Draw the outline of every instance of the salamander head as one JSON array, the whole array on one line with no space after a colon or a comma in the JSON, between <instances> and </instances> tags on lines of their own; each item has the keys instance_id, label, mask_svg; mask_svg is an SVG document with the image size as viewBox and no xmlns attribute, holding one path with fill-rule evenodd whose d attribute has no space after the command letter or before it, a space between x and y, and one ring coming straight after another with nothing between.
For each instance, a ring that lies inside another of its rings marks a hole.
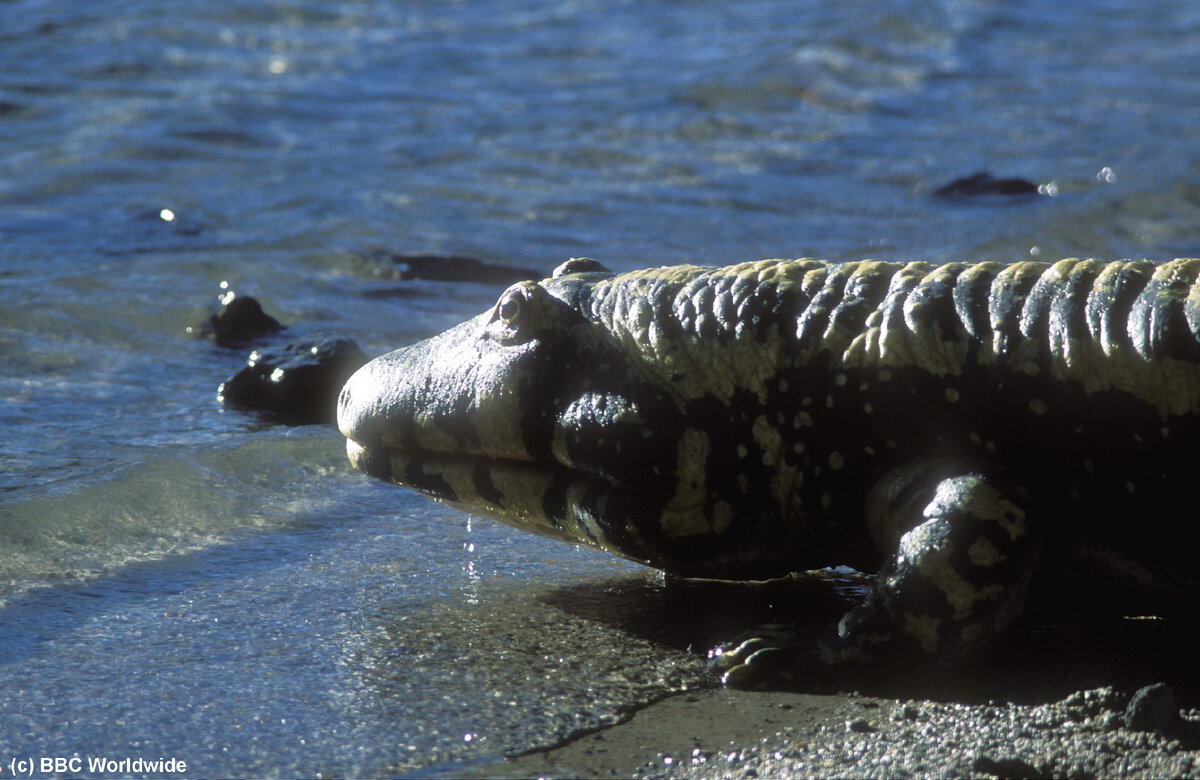
<instances>
[{"instance_id":1,"label":"salamander head","mask_svg":"<svg viewBox=\"0 0 1200 780\"><path fill-rule=\"evenodd\" d=\"M623 505L640 502L651 512L657 490L644 486L652 477L646 442L655 434L645 413L647 402L661 408L666 402L631 371L610 330L589 319L587 311L592 287L613 275L594 261L574 260L557 269L553 279L519 283L507 289L491 310L433 338L377 358L354 374L341 392L338 419L352 463L364 472L416 490L463 510L492 516L519 527L574 542L592 544L643 560L653 555L629 537Z\"/></svg>"}]
</instances>

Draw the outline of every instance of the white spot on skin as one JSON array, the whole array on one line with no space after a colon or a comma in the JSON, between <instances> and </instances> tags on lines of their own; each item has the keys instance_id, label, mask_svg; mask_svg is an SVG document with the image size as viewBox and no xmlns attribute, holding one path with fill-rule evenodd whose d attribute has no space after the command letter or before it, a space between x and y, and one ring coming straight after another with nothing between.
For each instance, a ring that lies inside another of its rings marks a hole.
<instances>
[{"instance_id":1,"label":"white spot on skin","mask_svg":"<svg viewBox=\"0 0 1200 780\"><path fill-rule=\"evenodd\" d=\"M974 541L967 551L968 557L974 565L982 567L990 567L1007 559L988 539L981 537Z\"/></svg>"},{"instance_id":2,"label":"white spot on skin","mask_svg":"<svg viewBox=\"0 0 1200 780\"><path fill-rule=\"evenodd\" d=\"M910 612L904 612L904 633L918 641L925 653L936 653L939 640L938 636L941 620L931 615L920 615Z\"/></svg>"},{"instance_id":3,"label":"white spot on skin","mask_svg":"<svg viewBox=\"0 0 1200 780\"><path fill-rule=\"evenodd\" d=\"M843 374L838 374L835 378L835 384L840 387L846 385L848 381L847 375Z\"/></svg>"},{"instance_id":4,"label":"white spot on skin","mask_svg":"<svg viewBox=\"0 0 1200 780\"><path fill-rule=\"evenodd\" d=\"M864 414L871 414L873 411L873 406L869 403L864 403L863 408Z\"/></svg>"},{"instance_id":5,"label":"white spot on skin","mask_svg":"<svg viewBox=\"0 0 1200 780\"><path fill-rule=\"evenodd\" d=\"M840 452L834 451L829 455L828 462L832 469L838 470L844 467L844 457Z\"/></svg>"},{"instance_id":6,"label":"white spot on skin","mask_svg":"<svg viewBox=\"0 0 1200 780\"><path fill-rule=\"evenodd\" d=\"M945 391L944 396L947 403L956 403L960 398L959 392L954 388L947 388Z\"/></svg>"},{"instance_id":7,"label":"white spot on skin","mask_svg":"<svg viewBox=\"0 0 1200 780\"><path fill-rule=\"evenodd\" d=\"M706 476L705 465L712 448L707 433L696 429L687 429L681 437L678 448L676 472L676 491L664 510L660 522L663 535L672 538L705 534L712 530L702 511L706 493Z\"/></svg>"},{"instance_id":8,"label":"white spot on skin","mask_svg":"<svg viewBox=\"0 0 1200 780\"><path fill-rule=\"evenodd\" d=\"M752 428L752 433L756 443L762 452L762 463L767 466L775 466L781 461L782 438L777 430L769 422L765 416L761 415L755 419Z\"/></svg>"},{"instance_id":9,"label":"white spot on skin","mask_svg":"<svg viewBox=\"0 0 1200 780\"><path fill-rule=\"evenodd\" d=\"M823 509L829 509L831 505L832 501L830 493L823 493L820 498L820 504Z\"/></svg>"},{"instance_id":10,"label":"white spot on skin","mask_svg":"<svg viewBox=\"0 0 1200 780\"><path fill-rule=\"evenodd\" d=\"M1029 402L1029 409L1033 414L1041 416L1047 414L1048 410L1048 405L1043 399L1034 399Z\"/></svg>"},{"instance_id":11,"label":"white spot on skin","mask_svg":"<svg viewBox=\"0 0 1200 780\"><path fill-rule=\"evenodd\" d=\"M1128 480L1125 484L1126 491L1130 493L1135 493L1136 487L1134 483Z\"/></svg>"}]
</instances>

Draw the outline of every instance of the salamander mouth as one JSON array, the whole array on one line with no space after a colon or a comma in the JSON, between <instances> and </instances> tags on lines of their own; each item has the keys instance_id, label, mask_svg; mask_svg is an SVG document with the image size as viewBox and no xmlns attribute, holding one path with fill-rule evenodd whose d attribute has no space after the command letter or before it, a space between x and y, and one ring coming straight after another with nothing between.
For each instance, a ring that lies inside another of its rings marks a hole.
<instances>
[{"instance_id":1,"label":"salamander mouth","mask_svg":"<svg viewBox=\"0 0 1200 780\"><path fill-rule=\"evenodd\" d=\"M368 446L348 437L347 454L352 464L365 474L418 492L462 511L489 516L514 526L573 543L605 546L604 534L596 523L598 515L616 490L614 485L603 479L574 470L556 462L521 461L460 452L436 452L381 444Z\"/></svg>"},{"instance_id":2,"label":"salamander mouth","mask_svg":"<svg viewBox=\"0 0 1200 780\"><path fill-rule=\"evenodd\" d=\"M524 485L533 480L544 482L548 479L569 480L587 479L585 475L560 464L492 457L484 454L456 451L440 451L385 443L366 445L352 438L347 438L347 455L352 465L366 475L425 493L441 500L463 503L462 490L438 490L434 484L439 476L447 481L448 485L462 485L467 478L477 491L491 501L499 502L503 499L496 491L499 486L489 487L487 483L499 476L506 484L517 478Z\"/></svg>"},{"instance_id":3,"label":"salamander mouth","mask_svg":"<svg viewBox=\"0 0 1200 780\"><path fill-rule=\"evenodd\" d=\"M346 438L347 456L353 466L363 473L374 478L389 481L391 477L390 454L382 447L368 448L352 438Z\"/></svg>"}]
</instances>

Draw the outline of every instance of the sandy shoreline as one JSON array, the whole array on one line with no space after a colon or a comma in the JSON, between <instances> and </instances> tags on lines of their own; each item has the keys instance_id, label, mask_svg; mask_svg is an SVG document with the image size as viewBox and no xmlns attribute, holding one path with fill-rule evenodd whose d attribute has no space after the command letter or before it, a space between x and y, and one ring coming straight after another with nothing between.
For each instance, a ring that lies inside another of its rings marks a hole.
<instances>
[{"instance_id":1,"label":"sandy shoreline","mask_svg":"<svg viewBox=\"0 0 1200 780\"><path fill-rule=\"evenodd\" d=\"M466 712L473 738L436 752L418 751L386 772L394 776L499 778L718 777L940 777L983 776L1200 777L1200 685L1195 672L1196 647L1190 618L1108 618L1081 610L1031 616L967 668L954 672L903 668L807 669L794 690L744 691L720 688L703 650L777 615L794 616L814 630L836 619L856 593L854 583L797 581L781 588L697 582L665 582L642 573L567 586L481 589L477 606L440 610L396 623L384 646L402 645L405 651L380 667L382 678L400 686L415 673L410 661L438 648L473 647L471 665L452 652L443 668L424 665L421 673L437 676L451 702L459 689L492 689L497 706ZM419 732L403 737L418 745ZM424 727L445 729L441 720Z\"/></svg>"},{"instance_id":2,"label":"sandy shoreline","mask_svg":"<svg viewBox=\"0 0 1200 780\"><path fill-rule=\"evenodd\" d=\"M1127 727L1128 694L1109 688L1078 692L1051 705L963 704L842 694L771 693L714 690L676 695L642 709L624 723L575 738L562 746L454 772L468 777L744 777L1099 776L1200 777L1200 753L1195 748L1200 712L1190 710L1188 719L1162 718L1153 729Z\"/></svg>"},{"instance_id":3,"label":"sandy shoreline","mask_svg":"<svg viewBox=\"0 0 1200 780\"><path fill-rule=\"evenodd\" d=\"M806 690L761 692L711 688L681 692L641 707L617 724L579 733L556 745L446 772L444 776L601 778L612 777L943 777L976 776L1031 777L1200 777L1200 689L1195 676L1195 643L1187 620L1129 619L1027 627L1012 634L980 663L955 675L923 680L898 672L873 678L810 679Z\"/></svg>"}]
</instances>

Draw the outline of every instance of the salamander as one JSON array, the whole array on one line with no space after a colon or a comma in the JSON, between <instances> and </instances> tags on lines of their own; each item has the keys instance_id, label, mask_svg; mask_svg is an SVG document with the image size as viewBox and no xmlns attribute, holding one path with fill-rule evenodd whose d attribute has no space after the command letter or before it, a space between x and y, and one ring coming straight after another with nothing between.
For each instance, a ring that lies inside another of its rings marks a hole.
<instances>
[{"instance_id":1,"label":"salamander","mask_svg":"<svg viewBox=\"0 0 1200 780\"><path fill-rule=\"evenodd\" d=\"M756 666L796 674L811 664L859 664L899 658L918 664L954 664L974 657L1019 617L1028 602L1069 592L1112 605L1185 603L1196 591L1197 524L1192 517L1200 425L1200 260L929 263L865 261L765 260L722 267L670 266L616 274L592 259L566 261L548 278L509 286L490 310L432 338L375 359L357 372L341 392L338 417L352 463L365 473L536 533L599 548L685 578L762 579L835 565L875 575L868 597L821 637L758 640L725 648L716 660L730 684L754 678Z\"/></svg>"}]
</instances>

